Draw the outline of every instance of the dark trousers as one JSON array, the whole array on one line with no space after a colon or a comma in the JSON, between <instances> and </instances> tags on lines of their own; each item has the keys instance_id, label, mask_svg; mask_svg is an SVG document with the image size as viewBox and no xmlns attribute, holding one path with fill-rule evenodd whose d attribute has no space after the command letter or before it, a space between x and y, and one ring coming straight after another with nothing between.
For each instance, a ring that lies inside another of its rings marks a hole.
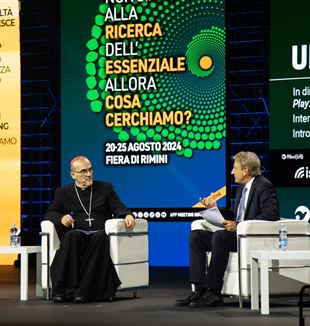
<instances>
[{"instance_id":1,"label":"dark trousers","mask_svg":"<svg viewBox=\"0 0 310 326\"><path fill-rule=\"evenodd\" d=\"M237 252L237 242L236 233L223 230L212 232L201 230L195 230L190 232L190 282L196 284L201 284L205 287L213 291L220 292L223 285L223 280L229 257L230 252ZM207 272L206 269L206 251L212 252L210 263Z\"/></svg>"}]
</instances>

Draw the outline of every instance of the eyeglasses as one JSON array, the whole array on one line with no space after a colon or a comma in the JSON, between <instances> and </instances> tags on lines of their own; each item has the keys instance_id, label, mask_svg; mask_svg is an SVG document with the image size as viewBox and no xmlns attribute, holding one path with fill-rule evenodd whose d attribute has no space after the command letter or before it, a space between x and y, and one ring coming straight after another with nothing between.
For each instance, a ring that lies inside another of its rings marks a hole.
<instances>
[{"instance_id":1,"label":"eyeglasses","mask_svg":"<svg viewBox=\"0 0 310 326\"><path fill-rule=\"evenodd\" d=\"M87 173L93 173L93 167L91 167L87 169L83 169L79 171L73 171L71 172L78 173L79 173L83 175L87 175Z\"/></svg>"}]
</instances>

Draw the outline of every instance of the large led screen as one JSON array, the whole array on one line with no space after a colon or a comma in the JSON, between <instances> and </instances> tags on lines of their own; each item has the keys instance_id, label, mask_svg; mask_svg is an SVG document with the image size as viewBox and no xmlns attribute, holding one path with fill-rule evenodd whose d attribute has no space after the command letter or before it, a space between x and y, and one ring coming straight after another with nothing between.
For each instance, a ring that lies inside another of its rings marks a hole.
<instances>
[{"instance_id":1,"label":"large led screen","mask_svg":"<svg viewBox=\"0 0 310 326\"><path fill-rule=\"evenodd\" d=\"M281 216L291 218L310 220L310 205L309 201L310 193L309 185L310 177L310 168L309 164L310 154L310 76L309 64L310 42L310 36L307 30L307 22L309 18L310 2L306 0L296 0L293 6L287 7L283 6L283 1L273 0L271 4L271 31L270 56L270 145L272 160L272 175L274 183L277 187L280 201Z\"/></svg>"},{"instance_id":2,"label":"large led screen","mask_svg":"<svg viewBox=\"0 0 310 326\"><path fill-rule=\"evenodd\" d=\"M138 217L149 220L150 264L159 266L188 266L188 236L191 221L200 217L192 207L199 199L225 186L226 180L225 145L226 131L225 82L225 8L224 1L183 0L179 1L152 1L90 0L86 2L81 0L63 0L61 26L62 68L61 120L62 126L62 184L70 183L69 162L75 156L84 155L90 158L94 166L94 179L112 182L121 199ZM220 207L225 205L225 198L219 200Z\"/></svg>"}]
</instances>

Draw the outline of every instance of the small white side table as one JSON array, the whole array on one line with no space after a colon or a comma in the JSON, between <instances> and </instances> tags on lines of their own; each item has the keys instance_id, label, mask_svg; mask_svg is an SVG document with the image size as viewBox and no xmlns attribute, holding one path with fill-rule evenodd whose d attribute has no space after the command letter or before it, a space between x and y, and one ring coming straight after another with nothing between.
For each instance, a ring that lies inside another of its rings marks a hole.
<instances>
[{"instance_id":1,"label":"small white side table","mask_svg":"<svg viewBox=\"0 0 310 326\"><path fill-rule=\"evenodd\" d=\"M259 285L258 268L260 265L260 282L261 304L261 314L269 314L269 276L268 271L269 261L274 260L310 260L310 251L306 250L286 250L282 251L278 250L260 251L251 251L251 310L259 310Z\"/></svg>"},{"instance_id":2,"label":"small white side table","mask_svg":"<svg viewBox=\"0 0 310 326\"><path fill-rule=\"evenodd\" d=\"M32 253L36 253L36 296L43 296L43 293L40 280L41 274L41 246L21 246L17 248L13 248L9 246L0 246L0 254L21 254L20 279L20 300L28 300L28 254Z\"/></svg>"}]
</instances>

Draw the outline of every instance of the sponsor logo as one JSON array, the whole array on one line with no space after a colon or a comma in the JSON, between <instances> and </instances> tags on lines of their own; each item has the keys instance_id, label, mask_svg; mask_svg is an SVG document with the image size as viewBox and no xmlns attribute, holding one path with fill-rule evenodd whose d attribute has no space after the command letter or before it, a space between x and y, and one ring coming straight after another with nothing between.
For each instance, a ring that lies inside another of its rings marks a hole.
<instances>
[{"instance_id":1,"label":"sponsor logo","mask_svg":"<svg viewBox=\"0 0 310 326\"><path fill-rule=\"evenodd\" d=\"M141 218L151 220L160 220L158 221L165 220L169 220L172 218L173 221L177 221L179 219L190 218L188 219L195 218L201 218L201 215L197 212L177 212L157 211L158 212L152 211L133 211L133 215L137 218Z\"/></svg>"},{"instance_id":2,"label":"sponsor logo","mask_svg":"<svg viewBox=\"0 0 310 326\"><path fill-rule=\"evenodd\" d=\"M306 178L306 179L310 178L310 174L309 167L301 167L297 169L294 176L295 179L302 179Z\"/></svg>"},{"instance_id":3,"label":"sponsor logo","mask_svg":"<svg viewBox=\"0 0 310 326\"><path fill-rule=\"evenodd\" d=\"M306 206L300 206L296 208L295 213L295 218L296 220L309 221L310 219L310 212L308 207Z\"/></svg>"},{"instance_id":4,"label":"sponsor logo","mask_svg":"<svg viewBox=\"0 0 310 326\"><path fill-rule=\"evenodd\" d=\"M300 160L298 159L303 160L304 158L304 154L282 154L281 157L282 160Z\"/></svg>"}]
</instances>

